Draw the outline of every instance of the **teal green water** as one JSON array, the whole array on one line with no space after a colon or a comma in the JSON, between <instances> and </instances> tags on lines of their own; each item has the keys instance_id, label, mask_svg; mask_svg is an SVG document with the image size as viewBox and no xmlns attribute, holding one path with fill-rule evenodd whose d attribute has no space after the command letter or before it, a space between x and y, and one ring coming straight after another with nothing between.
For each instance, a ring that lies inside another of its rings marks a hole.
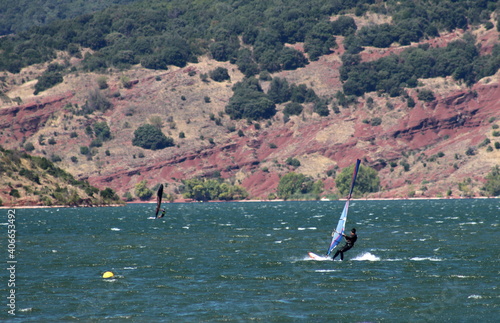
<instances>
[{"instance_id":1,"label":"teal green water","mask_svg":"<svg viewBox=\"0 0 500 323\"><path fill-rule=\"evenodd\" d=\"M250 321L273 322L423 322L442 321L453 322L496 322L500 313L498 278L500 270L499 225L500 203L498 199L472 200L351 201L347 229L356 226L359 238L355 247L346 253L344 261L313 261L308 258L307 251L323 254L328 247L331 231L335 226L344 205L343 201L319 202L265 202L168 204L167 216L160 220L148 219L154 212L154 204L140 204L114 208L16 209L16 247L15 296L16 316L8 315L9 271L2 271L0 279L3 304L0 320L15 322L127 321L134 322L245 322ZM4 267L8 267L7 212L4 208L0 227ZM102 273L109 270L116 274L115 279L102 279Z\"/></svg>"}]
</instances>

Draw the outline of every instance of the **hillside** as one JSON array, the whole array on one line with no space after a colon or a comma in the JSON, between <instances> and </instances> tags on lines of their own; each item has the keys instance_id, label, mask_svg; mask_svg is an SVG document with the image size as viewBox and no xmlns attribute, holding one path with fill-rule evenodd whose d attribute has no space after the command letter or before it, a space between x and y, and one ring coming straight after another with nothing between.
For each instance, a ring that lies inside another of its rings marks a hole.
<instances>
[{"instance_id":1,"label":"hillside","mask_svg":"<svg viewBox=\"0 0 500 323\"><path fill-rule=\"evenodd\" d=\"M55 165L44 157L36 157L14 150L6 150L2 148L0 151L0 183L2 183L0 190L0 206L23 206L42 205L47 206L56 205L79 206L88 206L118 204L123 204L111 189L104 189L102 191L90 185L85 181L76 180L73 176Z\"/></svg>"},{"instance_id":2,"label":"hillside","mask_svg":"<svg viewBox=\"0 0 500 323\"><path fill-rule=\"evenodd\" d=\"M101 189L111 187L122 198L128 191L133 197L135 185L145 179L151 188L160 183L167 183L165 191L181 199L182 179L218 176L246 188L251 198L264 199L276 191L280 176L292 170L324 181L325 194L337 193L334 181L335 173L352 164L356 158L379 172L381 191L365 196L371 198L441 197L481 196L486 176L494 166L500 164L500 149L495 147L500 119L500 73L484 78L470 86L451 77L418 79L418 86L404 89L408 95L392 97L383 92L370 92L356 98L355 102L342 106L334 99L337 92L342 91L342 82L339 71L342 65L341 55L345 52L343 36L336 36L336 50L300 68L272 73L272 77L285 78L291 84L303 84L331 102L328 117L313 113L313 103L305 103L303 112L297 116L284 116L285 104L277 104L277 114L268 120L232 120L224 110L233 94L232 86L245 78L237 66L228 61L216 61L209 55L200 56L197 63L188 63L183 67L169 66L168 70L152 70L136 65L127 70L109 69L104 73L79 71L82 60L61 51L53 62L69 62L76 72L65 75L61 83L34 96L35 78L43 73L49 63L32 65L15 74L5 72L2 85L4 93L0 107L0 145L8 149L32 147L31 154L55 160L59 167ZM133 146L134 131L142 124L151 123L158 124L159 119L163 133L174 139L175 146L155 151ZM490 53L500 36L497 28L487 29L481 26L468 31L475 36L483 55ZM364 47L360 55L364 63L399 53L409 47L394 44L387 48ZM443 47L466 34L464 30L455 30L409 45L414 46L428 44L432 47ZM112 137L93 147L95 124L103 122L109 126ZM85 114L76 113L87 103L104 101L111 103L111 109ZM231 79L219 83L205 76L218 67L226 68ZM385 18L380 15L367 15L355 18L357 25L371 24ZM434 100L426 102L419 99L419 92L430 89L435 95ZM288 157L298 158L301 166L297 168L286 164ZM303 52L303 42L286 45ZM260 79L263 90L269 90L270 80ZM89 152L82 155L82 147L90 147ZM413 99L415 106L408 107L409 98ZM106 88L98 86L105 80Z\"/></svg>"},{"instance_id":3,"label":"hillside","mask_svg":"<svg viewBox=\"0 0 500 323\"><path fill-rule=\"evenodd\" d=\"M106 0L94 1L72 0L20 0L0 6L0 35L4 35L24 31L35 26L41 26L57 20L69 18L97 11L114 5L128 3L136 0Z\"/></svg>"}]
</instances>

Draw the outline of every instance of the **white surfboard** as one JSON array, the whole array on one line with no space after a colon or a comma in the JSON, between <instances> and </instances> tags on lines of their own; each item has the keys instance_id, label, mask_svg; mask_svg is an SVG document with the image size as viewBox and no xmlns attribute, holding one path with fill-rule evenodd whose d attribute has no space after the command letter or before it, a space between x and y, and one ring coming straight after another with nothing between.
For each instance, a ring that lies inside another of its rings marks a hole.
<instances>
[{"instance_id":1,"label":"white surfboard","mask_svg":"<svg viewBox=\"0 0 500 323\"><path fill-rule=\"evenodd\" d=\"M329 257L325 256L321 256L316 254L312 252L308 252L308 256L309 255L311 259L316 260L332 260Z\"/></svg>"}]
</instances>

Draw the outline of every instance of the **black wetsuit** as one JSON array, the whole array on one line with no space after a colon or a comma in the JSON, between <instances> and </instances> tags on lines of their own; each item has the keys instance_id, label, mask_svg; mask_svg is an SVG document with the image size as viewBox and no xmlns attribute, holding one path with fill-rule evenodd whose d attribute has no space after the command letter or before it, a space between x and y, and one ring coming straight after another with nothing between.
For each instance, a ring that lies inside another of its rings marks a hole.
<instances>
[{"instance_id":1,"label":"black wetsuit","mask_svg":"<svg viewBox=\"0 0 500 323\"><path fill-rule=\"evenodd\" d=\"M346 239L346 244L338 250L337 251L333 257L332 260L335 259L340 253L340 259L343 260L343 253L347 251L353 247L357 239L357 235L352 233L351 234L350 236L346 235L344 235L345 241Z\"/></svg>"}]
</instances>

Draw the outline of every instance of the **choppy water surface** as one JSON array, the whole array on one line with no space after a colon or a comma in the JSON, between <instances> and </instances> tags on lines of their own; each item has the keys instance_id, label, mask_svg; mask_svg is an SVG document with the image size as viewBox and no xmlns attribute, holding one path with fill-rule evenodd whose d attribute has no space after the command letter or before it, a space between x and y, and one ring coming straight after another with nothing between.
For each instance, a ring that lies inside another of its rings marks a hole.
<instances>
[{"instance_id":1,"label":"choppy water surface","mask_svg":"<svg viewBox=\"0 0 500 323\"><path fill-rule=\"evenodd\" d=\"M483 200L363 201L352 201L346 229L356 226L359 238L355 247L345 254L345 261L313 261L308 258L307 251L323 254L329 244L330 236L344 205L343 201L319 202L268 202L168 204L167 216L159 220L148 219L154 211L154 204L139 204L116 208L16 209L17 240L16 317L9 316L4 304L0 320L27 322L90 321L164 321L168 322L231 321L377 322L382 321L409 322L443 321L456 322L494 322L500 315L498 280L500 270L499 227L500 200ZM2 300L6 304L8 273L4 270L1 277ZM0 210L3 214L0 229L7 233L7 210ZM102 279L102 273L109 270L116 274L115 279ZM7 260L7 240L2 238L1 246Z\"/></svg>"}]
</instances>

